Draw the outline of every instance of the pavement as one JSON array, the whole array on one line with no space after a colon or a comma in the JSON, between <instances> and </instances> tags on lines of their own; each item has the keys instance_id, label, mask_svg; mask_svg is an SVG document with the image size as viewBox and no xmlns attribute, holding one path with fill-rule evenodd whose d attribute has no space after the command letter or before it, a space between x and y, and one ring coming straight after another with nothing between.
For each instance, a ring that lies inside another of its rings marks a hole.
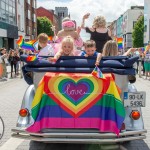
<instances>
[{"instance_id":1,"label":"pavement","mask_svg":"<svg viewBox=\"0 0 150 150\"><path fill-rule=\"evenodd\" d=\"M0 85L2 83L6 83L4 82L9 81L16 78L21 78L22 77L20 73L20 64L19 67L19 75L15 77L14 73L13 76L13 78L10 78L11 76L10 72L11 74L11 66L9 65L5 68L7 68L7 78L4 78L7 80L0 79Z\"/></svg>"}]
</instances>

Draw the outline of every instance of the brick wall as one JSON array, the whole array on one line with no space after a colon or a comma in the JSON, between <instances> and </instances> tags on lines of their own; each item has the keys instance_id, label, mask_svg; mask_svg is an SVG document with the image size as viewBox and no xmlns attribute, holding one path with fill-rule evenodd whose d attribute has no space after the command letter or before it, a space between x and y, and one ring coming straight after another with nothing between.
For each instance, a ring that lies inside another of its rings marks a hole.
<instances>
[{"instance_id":1,"label":"brick wall","mask_svg":"<svg viewBox=\"0 0 150 150\"><path fill-rule=\"evenodd\" d=\"M46 16L50 21L51 19L52 24L53 22L53 14L54 16L53 12L51 12L45 9L45 8L40 7L36 9L37 18L38 17L42 17Z\"/></svg>"}]
</instances>

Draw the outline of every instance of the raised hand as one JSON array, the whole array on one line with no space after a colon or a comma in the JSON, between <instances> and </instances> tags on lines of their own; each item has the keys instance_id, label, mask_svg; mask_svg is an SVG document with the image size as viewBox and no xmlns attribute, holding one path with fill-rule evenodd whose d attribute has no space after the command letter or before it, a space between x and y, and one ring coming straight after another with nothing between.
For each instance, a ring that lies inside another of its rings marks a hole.
<instances>
[{"instance_id":1,"label":"raised hand","mask_svg":"<svg viewBox=\"0 0 150 150\"><path fill-rule=\"evenodd\" d=\"M88 13L84 15L83 18L84 19L88 19L90 15L90 13Z\"/></svg>"}]
</instances>

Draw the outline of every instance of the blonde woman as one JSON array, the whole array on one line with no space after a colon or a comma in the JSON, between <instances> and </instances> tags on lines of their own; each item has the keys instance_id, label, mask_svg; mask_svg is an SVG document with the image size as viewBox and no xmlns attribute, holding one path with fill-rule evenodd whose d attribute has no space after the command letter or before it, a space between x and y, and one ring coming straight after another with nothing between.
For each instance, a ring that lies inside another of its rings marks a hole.
<instances>
[{"instance_id":1,"label":"blonde woman","mask_svg":"<svg viewBox=\"0 0 150 150\"><path fill-rule=\"evenodd\" d=\"M118 54L118 47L117 42L113 40L110 40L106 42L103 49L102 56L118 56L119 52ZM127 50L128 51L124 53L123 56L127 56L134 53L135 51L139 51L138 50L137 48L129 48L131 49Z\"/></svg>"},{"instance_id":2,"label":"blonde woman","mask_svg":"<svg viewBox=\"0 0 150 150\"><path fill-rule=\"evenodd\" d=\"M88 13L84 15L83 18L81 26L81 28L85 29L87 33L90 33L91 35L90 39L95 41L96 43L96 48L97 50L95 51L102 53L103 47L105 43L109 40L111 40L111 36L110 38L111 34L110 32L106 27L106 21L104 17L102 16L98 16L94 18L93 24L91 28L87 27L85 27L85 20L89 18L90 14L91 13Z\"/></svg>"}]
</instances>

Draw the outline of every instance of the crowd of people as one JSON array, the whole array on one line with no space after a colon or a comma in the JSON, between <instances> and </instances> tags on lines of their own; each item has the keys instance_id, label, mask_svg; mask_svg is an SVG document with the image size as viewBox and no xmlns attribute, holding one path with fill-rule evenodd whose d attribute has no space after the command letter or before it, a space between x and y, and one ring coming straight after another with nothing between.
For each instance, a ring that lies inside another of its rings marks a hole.
<instances>
[{"instance_id":1,"label":"crowd of people","mask_svg":"<svg viewBox=\"0 0 150 150\"><path fill-rule=\"evenodd\" d=\"M10 49L9 52L5 49L7 48L0 48L0 81L7 81L8 77L8 73L7 66L10 66L10 79L15 78L18 76L19 76L19 69L21 66L23 62L20 61L20 56L26 52L24 50L20 48L21 49ZM23 76L20 73L21 77Z\"/></svg>"},{"instance_id":2,"label":"crowd of people","mask_svg":"<svg viewBox=\"0 0 150 150\"><path fill-rule=\"evenodd\" d=\"M68 18L64 18L62 22L62 25L63 29L59 31L57 35L55 34L54 41L55 43L59 43L60 44L55 44L55 47L48 43L48 34L44 33L39 34L38 39L38 43L41 49L39 51L38 55L41 56L54 56L47 59L52 63L56 63L57 60L62 56L83 56L87 57L92 56L96 56L97 58L95 64L97 66L99 65L102 57L109 56L115 56L120 55L118 50L118 46L116 41L115 41L111 38L111 34L109 30L106 26L106 21L104 17L102 16L98 16L94 18L92 27L86 27L85 24L85 20L89 18L90 14L91 13L88 13L83 16L81 26L76 29L75 30L75 25L73 21L72 21ZM0 67L3 68L3 72L1 68L0 73L0 78L4 80L7 80L7 74L6 67L8 63L9 63L11 67L11 71L10 78L12 78L18 76L19 74L18 69L19 71L20 57L23 53L30 54L34 53L33 52L28 50L26 51L20 48L21 49L14 49L16 50L11 49L8 53L5 48L1 48L0 51ZM123 54L121 55L127 56L138 55L141 57L143 69L143 75L145 75L147 80L150 75L150 42L146 49L144 52L142 48L131 48L128 50ZM80 33L81 29L83 29L88 33L90 33L90 40L83 42L81 36L80 38ZM137 67L136 69L138 73L138 61L137 63ZM55 33L55 29L53 26L54 33Z\"/></svg>"}]
</instances>

